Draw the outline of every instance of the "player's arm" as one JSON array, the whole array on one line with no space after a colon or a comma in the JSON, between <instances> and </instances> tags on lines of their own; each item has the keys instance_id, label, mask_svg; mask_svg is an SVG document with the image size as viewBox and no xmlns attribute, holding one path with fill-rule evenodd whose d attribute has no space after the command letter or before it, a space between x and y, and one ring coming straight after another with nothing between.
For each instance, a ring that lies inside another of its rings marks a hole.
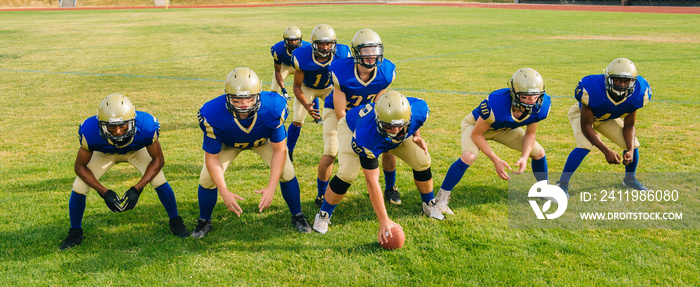
<instances>
[{"instance_id":1,"label":"player's arm","mask_svg":"<svg viewBox=\"0 0 700 287\"><path fill-rule=\"evenodd\" d=\"M346 94L340 90L339 85L335 85L333 93L333 100L335 113L338 120L345 116L346 112L347 101L346 100Z\"/></svg>"},{"instance_id":2,"label":"player's arm","mask_svg":"<svg viewBox=\"0 0 700 287\"><path fill-rule=\"evenodd\" d=\"M604 154L608 163L613 164L620 164L620 156L603 143L596 131L593 129L594 115L592 111L588 105L582 103L581 106L581 120L580 120L582 132L586 138Z\"/></svg>"},{"instance_id":3,"label":"player's arm","mask_svg":"<svg viewBox=\"0 0 700 287\"><path fill-rule=\"evenodd\" d=\"M626 146L626 150L623 155L623 164L627 165L633 161L634 151L634 141L636 134L635 126L636 120L636 110L627 115L624 119L623 132L623 136L625 140Z\"/></svg>"},{"instance_id":4,"label":"player's arm","mask_svg":"<svg viewBox=\"0 0 700 287\"><path fill-rule=\"evenodd\" d=\"M212 154L205 151L205 164L208 171L220 194L226 205L228 210L235 213L239 218L242 211L236 200L244 200L240 196L229 191L226 185L222 166L218 154Z\"/></svg>"},{"instance_id":5,"label":"player's arm","mask_svg":"<svg viewBox=\"0 0 700 287\"><path fill-rule=\"evenodd\" d=\"M78 177L82 180L89 186L94 189L102 196L110 189L105 187L99 182L91 171L86 167L92 157L93 152L86 149L81 146L78 151L75 162L74 167L75 172Z\"/></svg>"},{"instance_id":6,"label":"player's arm","mask_svg":"<svg viewBox=\"0 0 700 287\"><path fill-rule=\"evenodd\" d=\"M377 93L375 97L372 100L373 103L376 103L379 98L385 93L388 87L384 89Z\"/></svg>"},{"instance_id":7,"label":"player's arm","mask_svg":"<svg viewBox=\"0 0 700 287\"><path fill-rule=\"evenodd\" d=\"M100 196L105 200L105 203L112 212L120 212L124 210L121 205L122 201L115 192L103 186L96 178L92 172L86 167L92 158L93 152L86 149L81 146L78 151L75 162L74 167L75 172L79 178L89 186L97 191Z\"/></svg>"},{"instance_id":8,"label":"player's arm","mask_svg":"<svg viewBox=\"0 0 700 287\"><path fill-rule=\"evenodd\" d=\"M475 144L494 164L497 173L499 177L505 180L509 180L510 178L507 173L506 168L511 171L511 167L504 161L500 159L490 147L483 135L486 131L490 128L491 124L485 121L483 118L479 117L471 134L471 139Z\"/></svg>"},{"instance_id":9,"label":"player's arm","mask_svg":"<svg viewBox=\"0 0 700 287\"><path fill-rule=\"evenodd\" d=\"M421 135L420 129L417 129L412 136L412 141L420 148L425 151L425 154L428 155L428 148L427 144Z\"/></svg>"},{"instance_id":10,"label":"player's arm","mask_svg":"<svg viewBox=\"0 0 700 287\"><path fill-rule=\"evenodd\" d=\"M255 192L262 195L259 205L259 212L261 212L270 206L274 196L275 189L280 179L285 162L286 162L287 152L286 140L278 142L270 142L272 149L272 154L270 166L270 175L268 185L264 188Z\"/></svg>"},{"instance_id":11,"label":"player's arm","mask_svg":"<svg viewBox=\"0 0 700 287\"><path fill-rule=\"evenodd\" d=\"M301 89L305 75L305 71L296 68L294 75L294 79L293 90L296 98L304 107L314 119L320 119L321 117L318 109L313 109L313 105L310 103L308 103Z\"/></svg>"},{"instance_id":12,"label":"player's arm","mask_svg":"<svg viewBox=\"0 0 700 287\"><path fill-rule=\"evenodd\" d=\"M275 60L274 65L274 71L275 79L277 83L281 89L285 89L284 83L284 79L282 78L281 71L281 64L278 64Z\"/></svg>"},{"instance_id":13,"label":"player's arm","mask_svg":"<svg viewBox=\"0 0 700 287\"><path fill-rule=\"evenodd\" d=\"M532 123L527 125L525 130L525 134L523 138L523 148L521 156L518 160L515 165L518 166L518 170L514 173L520 173L524 172L527 166L527 162L534 145L536 139L536 135L537 123Z\"/></svg>"},{"instance_id":14,"label":"player's arm","mask_svg":"<svg viewBox=\"0 0 700 287\"><path fill-rule=\"evenodd\" d=\"M379 221L378 241L381 243L388 242L387 237L392 237L391 228L395 226L401 227L389 218L385 206L381 188L379 182L379 178L380 172L378 166L378 162L377 158L369 159L360 156L360 159L363 164L363 170L371 203ZM373 162L368 166L367 161Z\"/></svg>"}]
</instances>

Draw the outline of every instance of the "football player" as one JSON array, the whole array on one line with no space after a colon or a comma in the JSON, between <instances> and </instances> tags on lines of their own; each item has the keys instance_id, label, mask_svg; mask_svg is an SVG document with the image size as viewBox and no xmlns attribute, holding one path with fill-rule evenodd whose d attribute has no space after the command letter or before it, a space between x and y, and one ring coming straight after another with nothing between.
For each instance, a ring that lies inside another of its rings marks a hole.
<instances>
[{"instance_id":1,"label":"football player","mask_svg":"<svg viewBox=\"0 0 700 287\"><path fill-rule=\"evenodd\" d=\"M433 181L430 167L431 161L426 142L421 138L420 129L427 119L429 112L426 101L415 98L408 98L395 91L388 91L375 102L351 109L338 123L339 159L338 173L331 180L320 211L316 216L313 226L314 230L322 234L327 232L334 209L340 202L362 168L366 180L368 193L374 210L379 220L378 242L387 242L387 237L392 237L391 228L395 226L402 227L388 218L379 181L378 155L390 152L405 162L413 169L414 181L421 196L423 213L430 217L441 220L445 218L437 208L433 193Z\"/></svg>"},{"instance_id":2,"label":"football player","mask_svg":"<svg viewBox=\"0 0 700 287\"><path fill-rule=\"evenodd\" d=\"M350 49L347 45L337 44L337 37L335 31L331 26L324 24L320 24L313 29L311 34L312 42L312 46L303 46L294 50L293 55L293 64L295 68L293 90L295 95L295 99L293 105L293 118L291 123L288 128L288 140L287 145L289 152L289 156L293 159L293 152L307 113L315 119L322 119L318 108L313 108L311 102L316 98L326 97L325 102L332 101L331 95L333 88L330 69L330 65L334 59L351 57Z\"/></svg>"},{"instance_id":3,"label":"football player","mask_svg":"<svg viewBox=\"0 0 700 287\"><path fill-rule=\"evenodd\" d=\"M531 68L524 68L516 71L507 83L509 87L497 90L491 93L471 113L464 117L461 123L461 142L462 154L449 168L438 194L437 205L439 210L443 213L453 215L452 210L448 207L451 191L461 179L469 166L475 161L480 151L484 153L494 164L497 175L504 180L510 179L506 169L511 170L510 164L499 158L490 147L487 140L496 141L510 148L521 152L521 156L516 162L517 169L515 173L522 173L526 169L528 157L532 159L531 165L537 181L548 180L548 170L545 152L535 139L538 122L545 119L550 111L551 99L545 92L544 82L540 74Z\"/></svg>"},{"instance_id":4,"label":"football player","mask_svg":"<svg viewBox=\"0 0 700 287\"><path fill-rule=\"evenodd\" d=\"M124 95L112 94L103 99L97 110L97 116L88 117L80 126L79 131L80 144L74 166L77 176L74 182L69 202L70 227L68 236L62 243L60 249L67 249L82 243L83 237L82 221L86 205L86 196L90 189L95 189L113 213L134 209L143 190L148 182L153 186L170 219L169 223L171 232L178 237L188 237L189 233L178 213L175 196L162 171L164 164L164 158L159 139L160 126L157 119L148 113L135 110L133 105ZM127 162L138 169L144 176L120 198L114 191L102 185L99 181L102 175L117 163Z\"/></svg>"},{"instance_id":5,"label":"football player","mask_svg":"<svg viewBox=\"0 0 700 287\"><path fill-rule=\"evenodd\" d=\"M292 52L297 48L304 46L309 46L312 44L302 40L302 32L297 26L288 26L283 33L283 41L278 42L271 47L271 52L274 62L274 68L271 87L271 91L281 93L285 98L290 99L284 83L286 78L295 71L292 60ZM315 98L313 102L314 109L319 109L319 99ZM315 119L316 123L322 124L321 119Z\"/></svg>"},{"instance_id":6,"label":"football player","mask_svg":"<svg viewBox=\"0 0 700 287\"><path fill-rule=\"evenodd\" d=\"M370 29L362 29L354 35L352 42L352 58L338 59L332 62L331 67L334 88L332 101L325 101L323 114L324 128L324 153L319 163L317 184L318 193L314 203L320 208L330 179L334 161L338 152L338 121L345 115L346 111L358 106L363 106L369 103L375 102L378 96L384 93L395 77L395 65L389 60L383 58L383 44L378 34ZM382 155L382 165L384 172L386 185L385 194L386 200L394 204L401 204L400 196L395 186L396 170L396 157L389 153Z\"/></svg>"},{"instance_id":7,"label":"football player","mask_svg":"<svg viewBox=\"0 0 700 287\"><path fill-rule=\"evenodd\" d=\"M261 83L256 73L246 67L239 67L228 74L224 86L224 94L209 101L203 105L198 114L201 129L204 133L202 147L205 153L204 162L199 181L198 196L200 215L192 237L199 238L206 236L212 227L211 216L217 201L217 193L221 196L228 210L240 217L242 210L237 201L244 199L229 190L223 174L235 158L244 150L251 150L260 156L270 168L270 176L267 186L254 192L262 195L258 207L260 213L271 205L278 181L281 188L281 193L290 210L292 222L299 232L311 233L311 228L301 210L299 185L291 162L287 156L284 122L288 114L285 98L276 92L261 92Z\"/></svg>"},{"instance_id":8,"label":"football player","mask_svg":"<svg viewBox=\"0 0 700 287\"><path fill-rule=\"evenodd\" d=\"M562 175L557 183L568 195L569 181L575 171L589 152L594 146L602 152L609 164L618 164L622 162L625 166L626 174L622 181L624 185L637 190L649 190L636 178L635 174L639 159L639 143L636 137L635 124L637 110L645 106L650 100L652 93L650 85L642 76L638 76L636 67L629 59L619 58L614 60L608 65L603 74L589 75L581 79L575 91L575 97L578 102L571 107L568 113L569 121L574 133L576 147L568 156ZM623 150L622 157L602 142L597 132L608 138Z\"/></svg>"}]
</instances>

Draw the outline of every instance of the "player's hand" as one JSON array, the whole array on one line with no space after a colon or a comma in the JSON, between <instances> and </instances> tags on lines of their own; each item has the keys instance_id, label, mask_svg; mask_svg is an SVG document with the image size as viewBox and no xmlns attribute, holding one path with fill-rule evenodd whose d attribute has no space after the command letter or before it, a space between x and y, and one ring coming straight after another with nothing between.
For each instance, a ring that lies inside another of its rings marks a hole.
<instances>
[{"instance_id":1,"label":"player's hand","mask_svg":"<svg viewBox=\"0 0 700 287\"><path fill-rule=\"evenodd\" d=\"M281 88L281 93L283 97L284 95L285 99L289 100L288 92L287 91L285 88Z\"/></svg>"},{"instance_id":2,"label":"player's hand","mask_svg":"<svg viewBox=\"0 0 700 287\"><path fill-rule=\"evenodd\" d=\"M527 166L527 157L522 157L518 159L518 160L515 164L515 166L519 166L518 167L517 171L513 172L516 174L520 174L525 171L525 170Z\"/></svg>"},{"instance_id":3,"label":"player's hand","mask_svg":"<svg viewBox=\"0 0 700 287\"><path fill-rule=\"evenodd\" d=\"M274 189L263 188L265 189L257 190L256 189L255 193L262 194L259 205L259 212L262 212L271 205L272 200L274 196Z\"/></svg>"},{"instance_id":4,"label":"player's hand","mask_svg":"<svg viewBox=\"0 0 700 287\"><path fill-rule=\"evenodd\" d=\"M605 153L606 161L610 164L619 164L621 160L621 159L620 155L611 150L609 150Z\"/></svg>"},{"instance_id":5,"label":"player's hand","mask_svg":"<svg viewBox=\"0 0 700 287\"><path fill-rule=\"evenodd\" d=\"M412 139L413 142L420 148L425 151L425 154L428 155L428 148L427 144L424 139L421 138L423 137L418 137L414 136Z\"/></svg>"},{"instance_id":6,"label":"player's hand","mask_svg":"<svg viewBox=\"0 0 700 287\"><path fill-rule=\"evenodd\" d=\"M122 201L121 200L115 192L111 190L107 190L104 194L101 194L101 197L104 199L105 203L110 210L115 213L123 211L123 209L121 206Z\"/></svg>"},{"instance_id":7,"label":"player's hand","mask_svg":"<svg viewBox=\"0 0 700 287\"><path fill-rule=\"evenodd\" d=\"M225 191L220 193L224 202L228 210L235 213L239 218L242 212L241 208L238 204L236 200L245 200L242 197L229 191Z\"/></svg>"},{"instance_id":8,"label":"player's hand","mask_svg":"<svg viewBox=\"0 0 700 287\"><path fill-rule=\"evenodd\" d=\"M633 151L627 151L623 153L623 159L622 163L625 165L627 165L631 163L633 161L634 153Z\"/></svg>"},{"instance_id":9,"label":"player's hand","mask_svg":"<svg viewBox=\"0 0 700 287\"><path fill-rule=\"evenodd\" d=\"M496 159L498 160L494 161L495 169L499 177L505 180L509 180L510 178L506 170L506 167L509 171L512 170L510 166L504 161L500 159Z\"/></svg>"},{"instance_id":10,"label":"player's hand","mask_svg":"<svg viewBox=\"0 0 700 287\"><path fill-rule=\"evenodd\" d=\"M393 234L390 230L395 226L402 230L404 228L398 224L389 219L385 222L380 222L380 224L378 234L378 240L380 244L386 243L388 242L388 238L393 238Z\"/></svg>"},{"instance_id":11,"label":"player's hand","mask_svg":"<svg viewBox=\"0 0 700 287\"><path fill-rule=\"evenodd\" d=\"M312 118L316 119L320 119L321 118L319 109L314 109L313 107L313 103L307 103L307 105L305 105L305 108L312 117Z\"/></svg>"},{"instance_id":12,"label":"player's hand","mask_svg":"<svg viewBox=\"0 0 700 287\"><path fill-rule=\"evenodd\" d=\"M129 190L128 189L120 201L124 202L123 211L125 211L133 209L136 205L138 201L140 195L142 191L140 191L134 187L132 186Z\"/></svg>"}]
</instances>

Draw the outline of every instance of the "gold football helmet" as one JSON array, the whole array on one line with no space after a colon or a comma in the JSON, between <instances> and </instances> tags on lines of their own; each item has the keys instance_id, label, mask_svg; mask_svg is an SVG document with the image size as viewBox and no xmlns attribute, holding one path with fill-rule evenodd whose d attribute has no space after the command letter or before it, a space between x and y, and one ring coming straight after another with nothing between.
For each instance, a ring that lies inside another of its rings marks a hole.
<instances>
[{"instance_id":1,"label":"gold football helmet","mask_svg":"<svg viewBox=\"0 0 700 287\"><path fill-rule=\"evenodd\" d=\"M120 147L129 143L136 132L135 123L136 112L132 103L124 96L120 94L112 94L104 98L98 108L97 113L99 128L101 137L116 146ZM126 132L120 135L116 135L111 132L115 127L118 127L126 125Z\"/></svg>"},{"instance_id":2,"label":"gold football helmet","mask_svg":"<svg viewBox=\"0 0 700 287\"><path fill-rule=\"evenodd\" d=\"M541 106L543 99L542 95L545 93L545 88L543 80L540 74L532 68L523 68L516 71L508 82L508 85L510 89L511 105L517 108L521 108L526 112L536 112ZM536 95L538 96L534 104L529 104L525 103L520 100L520 95Z\"/></svg>"},{"instance_id":3,"label":"gold football helmet","mask_svg":"<svg viewBox=\"0 0 700 287\"><path fill-rule=\"evenodd\" d=\"M635 65L629 60L625 58L619 58L614 60L608 65L604 71L605 79L605 86L607 91L612 95L620 97L628 97L634 92L634 88L637 77L637 70ZM630 79L629 84L627 85L615 85L613 79L614 78L621 78Z\"/></svg>"},{"instance_id":4,"label":"gold football helmet","mask_svg":"<svg viewBox=\"0 0 700 287\"><path fill-rule=\"evenodd\" d=\"M248 114L247 118L251 116L261 107L260 97L261 89L261 81L255 72L248 68L244 67L239 67L229 73L224 84L224 90L227 99L226 104L228 110L237 118L241 118L240 114ZM246 108L238 108L234 103L234 99L252 99L256 100L253 104Z\"/></svg>"},{"instance_id":5,"label":"gold football helmet","mask_svg":"<svg viewBox=\"0 0 700 287\"><path fill-rule=\"evenodd\" d=\"M302 33L300 29L298 27L294 26L288 26L283 33L284 44L286 49L289 51L293 51L295 49L299 47L301 47L302 37Z\"/></svg>"},{"instance_id":6,"label":"gold football helmet","mask_svg":"<svg viewBox=\"0 0 700 287\"><path fill-rule=\"evenodd\" d=\"M335 52L336 45L337 41L337 37L335 32L333 28L326 24L320 24L314 28L311 35L312 39L312 47L314 54L320 57L327 58L331 57ZM318 46L319 43L332 43L331 48L329 49L320 49Z\"/></svg>"},{"instance_id":7,"label":"gold football helmet","mask_svg":"<svg viewBox=\"0 0 700 287\"><path fill-rule=\"evenodd\" d=\"M388 137L393 141L397 143L404 140L411 121L411 107L406 97L400 93L395 91L390 91L385 93L379 98L375 104L375 112L378 132L384 137ZM399 127L398 133L388 133L386 129Z\"/></svg>"},{"instance_id":8,"label":"gold football helmet","mask_svg":"<svg viewBox=\"0 0 700 287\"><path fill-rule=\"evenodd\" d=\"M370 29L362 29L353 36L352 43L352 51L356 63L368 68L371 68L375 66L383 60L383 45L381 39L377 33Z\"/></svg>"}]
</instances>

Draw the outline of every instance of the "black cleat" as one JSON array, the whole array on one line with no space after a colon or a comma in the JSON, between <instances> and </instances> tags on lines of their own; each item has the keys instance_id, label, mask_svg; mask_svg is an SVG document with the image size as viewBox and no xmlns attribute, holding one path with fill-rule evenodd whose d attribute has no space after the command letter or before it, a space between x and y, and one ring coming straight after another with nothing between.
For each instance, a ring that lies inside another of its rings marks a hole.
<instances>
[{"instance_id":1,"label":"black cleat","mask_svg":"<svg viewBox=\"0 0 700 287\"><path fill-rule=\"evenodd\" d=\"M559 187L565 192L567 199L570 199L570 195L568 191L569 189L569 183L567 182L563 183L559 181L557 181L555 185Z\"/></svg>"},{"instance_id":2,"label":"black cleat","mask_svg":"<svg viewBox=\"0 0 700 287\"><path fill-rule=\"evenodd\" d=\"M320 195L322 196L317 196L315 200L315 205L318 207L316 208L321 208L322 205L324 200L324 195Z\"/></svg>"},{"instance_id":3,"label":"black cleat","mask_svg":"<svg viewBox=\"0 0 700 287\"><path fill-rule=\"evenodd\" d=\"M186 228L182 219L180 215L178 217L170 219L169 223L171 232L176 236L182 238L186 238L190 236L189 232Z\"/></svg>"},{"instance_id":4,"label":"black cleat","mask_svg":"<svg viewBox=\"0 0 700 287\"><path fill-rule=\"evenodd\" d=\"M76 229L70 228L69 233L67 237L62 243L60 247L60 250L65 250L81 244L83 240L83 230L80 228Z\"/></svg>"},{"instance_id":5,"label":"black cleat","mask_svg":"<svg viewBox=\"0 0 700 287\"><path fill-rule=\"evenodd\" d=\"M210 232L212 227L212 223L211 220L207 220L200 218L197 221L198 223L194 231L192 232L191 236L195 238L201 238L205 236Z\"/></svg>"},{"instance_id":6,"label":"black cleat","mask_svg":"<svg viewBox=\"0 0 700 287\"><path fill-rule=\"evenodd\" d=\"M385 190L384 193L385 200L388 201L392 204L399 205L401 204L400 194L396 186L392 186L392 187Z\"/></svg>"},{"instance_id":7,"label":"black cleat","mask_svg":"<svg viewBox=\"0 0 700 287\"><path fill-rule=\"evenodd\" d=\"M636 179L636 177L625 177L623 180L623 184L626 186L636 190L648 190L648 188L642 184L639 180Z\"/></svg>"},{"instance_id":8,"label":"black cleat","mask_svg":"<svg viewBox=\"0 0 700 287\"><path fill-rule=\"evenodd\" d=\"M323 121L320 117L319 119L314 119L314 122L319 125L323 125Z\"/></svg>"},{"instance_id":9,"label":"black cleat","mask_svg":"<svg viewBox=\"0 0 700 287\"><path fill-rule=\"evenodd\" d=\"M300 213L291 216L292 222L299 232L304 233L311 233L312 229L306 218L305 218L304 214L300 212Z\"/></svg>"}]
</instances>

